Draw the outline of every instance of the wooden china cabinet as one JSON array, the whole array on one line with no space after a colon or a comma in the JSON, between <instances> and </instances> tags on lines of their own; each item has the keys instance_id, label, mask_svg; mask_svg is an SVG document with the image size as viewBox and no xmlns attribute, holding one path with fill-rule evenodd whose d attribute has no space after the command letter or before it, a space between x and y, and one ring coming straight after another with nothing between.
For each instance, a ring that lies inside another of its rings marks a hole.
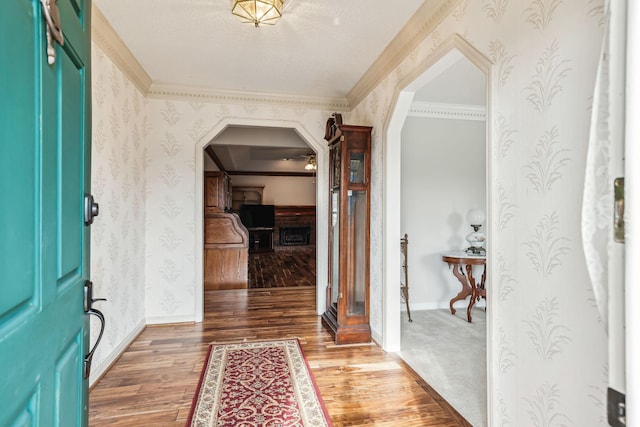
<instances>
[{"instance_id":1,"label":"wooden china cabinet","mask_svg":"<svg viewBox=\"0 0 640 427\"><path fill-rule=\"evenodd\" d=\"M366 343L371 341L371 332L369 322L369 302L370 204L370 167L371 127L343 125L338 114L327 123L327 132L324 138L328 140L330 151L330 213L329 236L329 285L327 289L327 306L322 318L335 337L336 344Z\"/></svg>"}]
</instances>

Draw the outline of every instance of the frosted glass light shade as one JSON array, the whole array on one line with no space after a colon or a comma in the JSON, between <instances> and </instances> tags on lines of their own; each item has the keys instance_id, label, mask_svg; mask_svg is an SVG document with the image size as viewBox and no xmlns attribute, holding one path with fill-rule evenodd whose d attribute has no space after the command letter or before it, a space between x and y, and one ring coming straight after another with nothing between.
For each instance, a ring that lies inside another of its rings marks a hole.
<instances>
[{"instance_id":1,"label":"frosted glass light shade","mask_svg":"<svg viewBox=\"0 0 640 427\"><path fill-rule=\"evenodd\" d=\"M276 23L282 15L282 11L284 0L234 0L232 10L232 14L236 16L244 23L253 23L256 27L260 24L267 24L272 25Z\"/></svg>"},{"instance_id":2,"label":"frosted glass light shade","mask_svg":"<svg viewBox=\"0 0 640 427\"><path fill-rule=\"evenodd\" d=\"M476 208L473 208L467 212L466 218L469 224L472 225L482 225L485 219L485 215L484 212L480 209Z\"/></svg>"},{"instance_id":3,"label":"frosted glass light shade","mask_svg":"<svg viewBox=\"0 0 640 427\"><path fill-rule=\"evenodd\" d=\"M483 247L486 239L485 234L479 230L485 220L485 214L481 209L473 208L467 212L466 219L473 229L473 232L466 236L466 239L470 245L465 251L466 253L476 255L486 255L486 251Z\"/></svg>"},{"instance_id":4,"label":"frosted glass light shade","mask_svg":"<svg viewBox=\"0 0 640 427\"><path fill-rule=\"evenodd\" d=\"M308 171L313 171L317 170L317 165L315 155L311 155L307 156L307 161L305 165L304 169Z\"/></svg>"}]
</instances>

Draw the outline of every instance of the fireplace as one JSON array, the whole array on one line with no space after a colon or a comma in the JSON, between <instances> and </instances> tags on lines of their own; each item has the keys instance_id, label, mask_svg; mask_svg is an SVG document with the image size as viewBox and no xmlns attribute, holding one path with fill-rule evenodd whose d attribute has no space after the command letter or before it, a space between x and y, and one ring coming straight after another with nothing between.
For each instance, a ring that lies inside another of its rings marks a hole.
<instances>
[{"instance_id":1,"label":"fireplace","mask_svg":"<svg viewBox=\"0 0 640 427\"><path fill-rule=\"evenodd\" d=\"M310 242L311 227L307 226L303 227L280 227L279 232L279 241L280 245L286 246L299 245L308 245Z\"/></svg>"}]
</instances>

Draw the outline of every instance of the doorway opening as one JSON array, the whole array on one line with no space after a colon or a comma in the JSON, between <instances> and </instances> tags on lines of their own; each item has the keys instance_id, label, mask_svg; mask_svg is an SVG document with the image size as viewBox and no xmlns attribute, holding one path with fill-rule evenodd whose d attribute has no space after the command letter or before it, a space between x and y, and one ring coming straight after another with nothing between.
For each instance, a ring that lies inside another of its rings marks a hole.
<instances>
[{"instance_id":1,"label":"doorway opening","mask_svg":"<svg viewBox=\"0 0 640 427\"><path fill-rule=\"evenodd\" d=\"M385 349L395 351L468 420L474 425L487 425L487 358L491 358L488 338L492 327L491 312L476 308L472 312L473 321L468 323L466 314L469 297L455 305L456 316L449 311L449 302L461 289L461 285L442 258L442 253L463 250L470 245L464 238L473 231L466 219L468 210L476 208L486 213L482 228L490 240L490 174L488 125L490 114L490 62L459 36L453 36L398 85L396 96L397 103L387 126L386 156L385 208L388 220L385 226L385 316L384 323ZM405 232L408 236L408 278L412 322L408 322L407 310L401 304L397 278L401 270L398 242ZM481 268L472 270L477 279L483 274ZM490 272L490 250L485 271ZM489 273L487 283L489 290L487 300L491 299Z\"/></svg>"},{"instance_id":2,"label":"doorway opening","mask_svg":"<svg viewBox=\"0 0 640 427\"><path fill-rule=\"evenodd\" d=\"M236 289L265 289L316 285L316 190L315 169L309 167L311 159L315 163L316 154L293 129L238 126L229 126L214 138L205 149L204 164L205 184L204 291ZM238 220L245 229L233 234L225 224L221 224L219 217ZM217 229L214 224L220 224L227 233Z\"/></svg>"},{"instance_id":3,"label":"doorway opening","mask_svg":"<svg viewBox=\"0 0 640 427\"><path fill-rule=\"evenodd\" d=\"M298 123L273 120L247 119L223 119L196 147L196 205L196 274L196 316L201 320L203 315L204 289L203 269L205 262L203 246L205 214L204 216L203 179L206 169L219 169L207 153L208 146L213 145L224 161L230 181L230 191L237 187L238 199L229 201L229 212L235 212L240 217L241 205L251 209L270 207L272 225L252 228L251 233L246 239L248 243L246 250L259 255L278 252L291 251L300 247L301 241L280 245L280 230L290 228L299 222L299 211L304 210L307 215L304 226L310 228L308 245L314 247L312 263L315 269L316 309L324 307L324 292L319 292L317 284L326 282L326 249L327 245L326 220L326 182L323 171L326 160L326 149L319 143ZM318 167L311 175L302 173L296 174L292 166L279 172L272 169L279 164L300 164L300 170L304 170L306 158L311 152ZM285 132L297 139L298 146L291 147L282 136ZM252 200L254 195L256 188L260 188L260 200ZM293 189L308 186L301 199L300 192ZM259 239L256 247L251 246L251 238ZM297 280L295 272L291 272L293 281ZM239 167L243 160L250 164ZM288 156L283 153L287 151L293 153ZM231 132L231 139L225 133ZM245 135L254 132L253 136ZM257 139L256 134L263 136Z\"/></svg>"}]
</instances>

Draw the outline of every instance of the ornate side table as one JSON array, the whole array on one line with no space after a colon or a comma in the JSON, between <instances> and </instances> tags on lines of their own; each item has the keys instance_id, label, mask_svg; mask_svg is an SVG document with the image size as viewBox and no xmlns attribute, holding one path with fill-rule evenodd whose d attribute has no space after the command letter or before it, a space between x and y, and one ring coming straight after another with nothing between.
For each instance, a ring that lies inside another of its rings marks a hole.
<instances>
[{"instance_id":1,"label":"ornate side table","mask_svg":"<svg viewBox=\"0 0 640 427\"><path fill-rule=\"evenodd\" d=\"M462 286L461 290L454 298L450 300L450 310L453 315L457 312L452 305L457 301L464 300L469 296L471 296L467 310L467 318L468 322L472 322L471 310L476 301L481 297L486 299L485 281L486 281L486 255L478 255L468 254L463 251L457 252L448 252L442 254L442 260L448 264L452 269L453 274L460 282ZM480 283L477 283L472 273L472 269L474 265L483 265L483 271Z\"/></svg>"}]
</instances>

